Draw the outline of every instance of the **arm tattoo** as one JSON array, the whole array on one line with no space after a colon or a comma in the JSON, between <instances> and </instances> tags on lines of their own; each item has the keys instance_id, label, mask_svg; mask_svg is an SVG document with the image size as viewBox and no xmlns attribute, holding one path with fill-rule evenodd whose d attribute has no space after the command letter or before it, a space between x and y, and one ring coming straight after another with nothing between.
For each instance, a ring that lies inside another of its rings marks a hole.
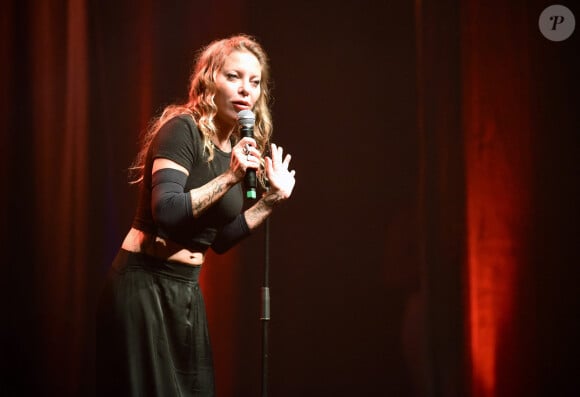
<instances>
[{"instance_id":1,"label":"arm tattoo","mask_svg":"<svg viewBox=\"0 0 580 397\"><path fill-rule=\"evenodd\" d=\"M280 202L282 198L280 196L273 194L269 194L271 195L266 195L263 200L266 205L270 207L273 207Z\"/></svg>"},{"instance_id":2,"label":"arm tattoo","mask_svg":"<svg viewBox=\"0 0 580 397\"><path fill-rule=\"evenodd\" d=\"M268 216L272 213L273 209L282 199L278 195L270 194L262 197L255 205L248 209L245 213L247 223L250 229L253 230L263 223Z\"/></svg>"},{"instance_id":3,"label":"arm tattoo","mask_svg":"<svg viewBox=\"0 0 580 397\"><path fill-rule=\"evenodd\" d=\"M193 215L194 217L198 217L202 214L225 194L228 189L228 184L217 178L207 184L198 188L194 189L190 192L191 196Z\"/></svg>"}]
</instances>

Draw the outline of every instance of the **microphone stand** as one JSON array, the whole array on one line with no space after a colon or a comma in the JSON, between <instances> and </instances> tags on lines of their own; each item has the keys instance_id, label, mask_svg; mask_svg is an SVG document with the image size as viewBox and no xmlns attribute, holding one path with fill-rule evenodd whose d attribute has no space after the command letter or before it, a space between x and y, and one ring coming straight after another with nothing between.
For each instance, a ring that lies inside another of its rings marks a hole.
<instances>
[{"instance_id":1,"label":"microphone stand","mask_svg":"<svg viewBox=\"0 0 580 397\"><path fill-rule=\"evenodd\" d=\"M270 218L268 217L265 222L265 254L263 287L261 289L261 311L262 331L262 374L261 397L267 397L268 393L267 388L268 384L267 380L268 376L268 337L270 314L270 304L269 281L269 250L270 246L269 235L269 222Z\"/></svg>"},{"instance_id":2,"label":"microphone stand","mask_svg":"<svg viewBox=\"0 0 580 397\"><path fill-rule=\"evenodd\" d=\"M269 271L269 216L265 221L265 259L263 287L261 289L261 313L260 318L262 322L262 374L261 397L267 397L268 358L268 328L270 317ZM254 137L254 131L255 116L251 110L243 110L238 113L238 121L240 125L240 133L242 137ZM252 173L246 173L244 183L246 190L246 199L256 199L256 175L253 170Z\"/></svg>"}]
</instances>

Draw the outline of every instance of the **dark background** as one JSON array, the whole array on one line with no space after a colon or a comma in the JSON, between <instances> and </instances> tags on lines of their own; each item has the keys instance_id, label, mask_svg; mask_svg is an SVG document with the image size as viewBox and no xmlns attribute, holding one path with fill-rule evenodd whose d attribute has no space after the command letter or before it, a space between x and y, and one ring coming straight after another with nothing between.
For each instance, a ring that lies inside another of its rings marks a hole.
<instances>
[{"instance_id":1,"label":"dark background","mask_svg":"<svg viewBox=\"0 0 580 397\"><path fill-rule=\"evenodd\" d=\"M1 393L14 386L20 395L90 395L94 393L94 307L102 279L134 216L135 188L128 185L126 171L137 151L139 135L150 119L169 103L184 100L195 50L214 39L242 31L254 35L270 54L273 79L274 140L292 154L298 181L292 198L272 216L270 226L271 295L269 389L272 396L556 396L578 388L577 355L578 177L578 30L566 42L548 42L537 29L538 16L550 2L540 1L419 1L154 1L4 1L0 9L1 141L2 292L3 299ZM202 275L214 347L219 396L255 396L260 394L261 325L259 318L265 238L264 228L225 256L210 255ZM580 10L561 1L580 17Z\"/></svg>"}]
</instances>

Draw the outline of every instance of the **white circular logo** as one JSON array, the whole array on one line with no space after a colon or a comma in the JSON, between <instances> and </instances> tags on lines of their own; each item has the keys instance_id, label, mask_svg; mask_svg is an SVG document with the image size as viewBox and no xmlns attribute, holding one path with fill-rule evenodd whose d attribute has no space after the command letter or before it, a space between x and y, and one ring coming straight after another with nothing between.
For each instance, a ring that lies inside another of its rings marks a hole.
<instances>
[{"instance_id":1,"label":"white circular logo","mask_svg":"<svg viewBox=\"0 0 580 397\"><path fill-rule=\"evenodd\" d=\"M551 5L544 9L539 18L539 29L546 38L552 41L561 41L565 40L571 36L575 28L575 19L573 13L567 7L560 5Z\"/></svg>"}]
</instances>

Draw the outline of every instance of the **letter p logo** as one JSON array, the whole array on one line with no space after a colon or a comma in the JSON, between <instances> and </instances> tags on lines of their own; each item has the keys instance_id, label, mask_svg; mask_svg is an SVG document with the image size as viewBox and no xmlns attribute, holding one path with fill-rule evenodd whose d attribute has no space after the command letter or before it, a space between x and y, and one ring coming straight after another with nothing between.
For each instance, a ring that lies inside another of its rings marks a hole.
<instances>
[{"instance_id":1,"label":"letter p logo","mask_svg":"<svg viewBox=\"0 0 580 397\"><path fill-rule=\"evenodd\" d=\"M563 23L565 19L563 16L559 15L557 16L551 16L549 19L554 22L553 23L552 30L556 30L557 26L558 25Z\"/></svg>"},{"instance_id":2,"label":"letter p logo","mask_svg":"<svg viewBox=\"0 0 580 397\"><path fill-rule=\"evenodd\" d=\"M567 7L560 5L551 5L544 9L541 14L538 21L539 29L546 38L552 41L562 41L571 36L575 28L575 19L573 13Z\"/></svg>"}]
</instances>

